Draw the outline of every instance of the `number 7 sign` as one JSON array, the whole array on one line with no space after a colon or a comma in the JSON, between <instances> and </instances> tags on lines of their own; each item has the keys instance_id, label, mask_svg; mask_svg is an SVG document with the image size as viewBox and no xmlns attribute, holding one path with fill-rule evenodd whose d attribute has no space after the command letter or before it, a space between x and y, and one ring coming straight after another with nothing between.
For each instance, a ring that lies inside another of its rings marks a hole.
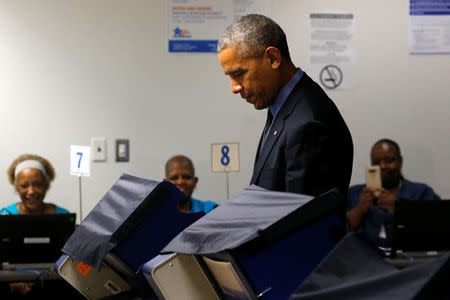
<instances>
[{"instance_id":1,"label":"number 7 sign","mask_svg":"<svg viewBox=\"0 0 450 300\"><path fill-rule=\"evenodd\" d=\"M91 152L91 148L88 146L82 146L70 145L70 175L86 176L90 176L91 161L90 156Z\"/></svg>"}]
</instances>

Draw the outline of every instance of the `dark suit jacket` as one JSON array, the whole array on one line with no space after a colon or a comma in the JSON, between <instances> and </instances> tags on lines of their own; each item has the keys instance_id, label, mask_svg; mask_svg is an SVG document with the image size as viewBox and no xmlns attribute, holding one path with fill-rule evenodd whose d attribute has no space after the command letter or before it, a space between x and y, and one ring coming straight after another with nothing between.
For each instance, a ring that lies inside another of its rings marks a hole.
<instances>
[{"instance_id":1,"label":"dark suit jacket","mask_svg":"<svg viewBox=\"0 0 450 300\"><path fill-rule=\"evenodd\" d=\"M346 196L351 176L353 157L353 145L350 133L336 106L317 83L312 80L307 74L303 73L302 77L281 108L274 121L270 132L260 152L261 140L259 144L251 183L270 190L290 192L311 195L317 195L336 187Z\"/></svg>"}]
</instances>

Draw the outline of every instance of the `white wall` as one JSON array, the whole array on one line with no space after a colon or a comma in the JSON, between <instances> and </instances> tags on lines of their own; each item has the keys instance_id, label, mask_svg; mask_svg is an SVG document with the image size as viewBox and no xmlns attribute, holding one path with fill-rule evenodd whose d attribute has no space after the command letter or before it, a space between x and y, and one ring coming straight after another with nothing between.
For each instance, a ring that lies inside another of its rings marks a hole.
<instances>
[{"instance_id":1,"label":"white wall","mask_svg":"<svg viewBox=\"0 0 450 300\"><path fill-rule=\"evenodd\" d=\"M91 177L82 179L83 195L83 215L87 214L123 172L155 180L163 179L165 162L171 155L182 153L193 159L200 180L194 197L221 202L226 199L225 174L211 173L210 168L210 142L240 142L241 172L230 174L230 195L238 192L248 184L258 139L264 123L265 112L260 112L231 93L229 81L223 74L215 54L171 54L167 52L167 16L165 0L113 1L109 0L83 1L55 0L25 1L0 1L0 207L19 200L7 180L6 171L12 160L22 153L30 152L44 156L52 162L58 174L46 199L78 213L78 179L69 175L69 144L89 145L91 137L107 137L107 162L93 163ZM380 137L388 137L398 141L403 150L405 175L410 179L430 183L442 197L450 198L449 176L450 106L448 91L450 56L409 56L407 47L408 1L375 1L276 0L273 17L286 31L294 62L308 72L307 51L308 47L307 12L353 12L356 24L356 86L353 90L328 92L340 109L353 135L355 147L353 183L363 182L363 167L369 163L369 147ZM115 163L114 158L114 141L118 138L129 138L131 151L129 163Z\"/></svg>"}]
</instances>

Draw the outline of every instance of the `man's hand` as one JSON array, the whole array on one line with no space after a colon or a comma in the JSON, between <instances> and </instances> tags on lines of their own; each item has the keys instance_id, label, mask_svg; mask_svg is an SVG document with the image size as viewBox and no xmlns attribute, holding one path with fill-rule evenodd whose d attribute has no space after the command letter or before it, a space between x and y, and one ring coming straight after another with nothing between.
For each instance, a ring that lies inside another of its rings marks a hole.
<instances>
[{"instance_id":1,"label":"man's hand","mask_svg":"<svg viewBox=\"0 0 450 300\"><path fill-rule=\"evenodd\" d=\"M374 205L374 202L376 198L374 193L376 189L365 187L362 192L360 196L358 204L351 210L347 214L347 225L349 231L354 231L359 228L366 214L370 207Z\"/></svg>"},{"instance_id":2,"label":"man's hand","mask_svg":"<svg viewBox=\"0 0 450 300\"><path fill-rule=\"evenodd\" d=\"M396 197L396 193L395 192L391 192L385 189L381 188L376 190L380 191L379 192L378 200L376 204L377 206L378 207L384 209L393 214L394 213Z\"/></svg>"},{"instance_id":3,"label":"man's hand","mask_svg":"<svg viewBox=\"0 0 450 300\"><path fill-rule=\"evenodd\" d=\"M32 287L33 283L29 282L17 282L13 283L8 284L10 285L11 293L19 292L18 293L23 296L29 293L32 289Z\"/></svg>"},{"instance_id":4,"label":"man's hand","mask_svg":"<svg viewBox=\"0 0 450 300\"><path fill-rule=\"evenodd\" d=\"M356 207L365 215L367 212L370 206L374 205L374 202L376 198L375 193L376 189L368 187L365 187L362 192L358 203Z\"/></svg>"}]
</instances>

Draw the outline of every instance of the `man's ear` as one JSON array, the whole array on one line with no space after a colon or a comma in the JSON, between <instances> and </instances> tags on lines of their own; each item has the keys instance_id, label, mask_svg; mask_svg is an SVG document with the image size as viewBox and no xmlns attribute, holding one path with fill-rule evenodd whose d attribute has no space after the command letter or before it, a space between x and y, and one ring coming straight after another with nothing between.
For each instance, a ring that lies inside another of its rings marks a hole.
<instances>
[{"instance_id":1,"label":"man's ear","mask_svg":"<svg viewBox=\"0 0 450 300\"><path fill-rule=\"evenodd\" d=\"M278 48L277 48L273 46L268 46L270 47L267 47L264 54L264 58L267 59L267 60L273 69L278 69L281 63L281 54Z\"/></svg>"}]
</instances>

